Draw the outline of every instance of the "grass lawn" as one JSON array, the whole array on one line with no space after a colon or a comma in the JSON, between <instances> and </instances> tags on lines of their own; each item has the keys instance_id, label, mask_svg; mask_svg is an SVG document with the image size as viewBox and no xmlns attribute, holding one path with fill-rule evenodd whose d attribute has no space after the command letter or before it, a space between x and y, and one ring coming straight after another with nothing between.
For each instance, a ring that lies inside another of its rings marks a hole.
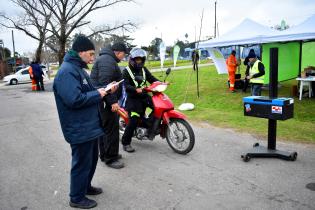
<instances>
[{"instance_id":1,"label":"grass lawn","mask_svg":"<svg viewBox=\"0 0 315 210\"><path fill-rule=\"evenodd\" d=\"M177 71L173 71L167 80L172 84L165 93L173 100L176 109L185 100L186 90L188 84L187 97L186 102L190 102L195 104L195 110L191 111L183 111L188 116L189 120L197 122L207 122L215 126L227 128L232 128L238 131L250 133L262 140L267 140L268 124L268 120L263 118L245 117L243 114L243 107L242 98L251 94L249 88L246 94L240 91L234 94L229 92L227 85L227 75L218 75L214 66L200 68L199 73L199 80L200 98L197 97L196 77L196 73L189 69ZM284 121L278 121L277 132L277 139L282 140L295 141L311 143L315 143L315 99L304 98L300 102L297 97L294 97L294 118ZM290 97L291 91L291 86L298 83L294 80L282 82L278 92L279 97ZM268 90L263 90L263 95L269 95ZM159 79L162 73L154 73ZM191 76L191 82L188 81ZM241 74L243 78L244 73Z\"/></svg>"}]
</instances>

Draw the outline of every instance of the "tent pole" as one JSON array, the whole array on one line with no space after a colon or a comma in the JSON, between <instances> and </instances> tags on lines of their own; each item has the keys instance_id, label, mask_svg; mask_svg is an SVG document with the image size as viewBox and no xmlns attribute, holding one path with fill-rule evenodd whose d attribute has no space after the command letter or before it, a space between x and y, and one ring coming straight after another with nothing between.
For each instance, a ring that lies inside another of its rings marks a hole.
<instances>
[{"instance_id":1,"label":"tent pole","mask_svg":"<svg viewBox=\"0 0 315 210\"><path fill-rule=\"evenodd\" d=\"M240 48L240 44L238 47L238 61L241 61ZM240 73L240 65L238 65L238 73Z\"/></svg>"},{"instance_id":2,"label":"tent pole","mask_svg":"<svg viewBox=\"0 0 315 210\"><path fill-rule=\"evenodd\" d=\"M300 41L299 44L300 44L299 53L299 76L301 73L302 68L301 70L302 67L302 41Z\"/></svg>"}]
</instances>

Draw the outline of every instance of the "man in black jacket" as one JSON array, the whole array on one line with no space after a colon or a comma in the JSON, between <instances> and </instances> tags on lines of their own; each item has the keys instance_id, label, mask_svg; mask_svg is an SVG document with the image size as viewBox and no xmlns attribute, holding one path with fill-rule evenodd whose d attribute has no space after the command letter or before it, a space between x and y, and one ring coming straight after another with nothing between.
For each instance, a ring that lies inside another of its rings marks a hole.
<instances>
[{"instance_id":1,"label":"man in black jacket","mask_svg":"<svg viewBox=\"0 0 315 210\"><path fill-rule=\"evenodd\" d=\"M100 159L105 162L106 165L112 168L119 169L124 167L124 164L118 159L121 159L121 155L119 153L119 116L117 112L119 108L118 101L121 95L121 84L118 90L114 94L110 94L106 95L105 99L105 103L100 103L100 108L102 117L102 121L105 132L105 134L99 141ZM104 87L114 81L120 81L122 78L122 74L118 64L125 56L126 51L126 47L124 43L118 43L115 43L111 46L106 47L101 50L100 55L96 60L92 69L91 74L91 79L95 87Z\"/></svg>"},{"instance_id":2,"label":"man in black jacket","mask_svg":"<svg viewBox=\"0 0 315 210\"><path fill-rule=\"evenodd\" d=\"M152 83L158 81L148 70L144 65L146 58L146 52L139 48L133 48L130 52L129 64L126 68L123 73L124 82L126 90L127 95L126 108L129 114L129 122L122 137L123 149L127 152L134 152L135 150L131 145L131 140L134 132L137 126L138 120L144 117L145 111L147 107L153 108L151 97L147 93L143 92L143 88L147 82ZM153 131L151 129L150 133L151 135Z\"/></svg>"}]
</instances>

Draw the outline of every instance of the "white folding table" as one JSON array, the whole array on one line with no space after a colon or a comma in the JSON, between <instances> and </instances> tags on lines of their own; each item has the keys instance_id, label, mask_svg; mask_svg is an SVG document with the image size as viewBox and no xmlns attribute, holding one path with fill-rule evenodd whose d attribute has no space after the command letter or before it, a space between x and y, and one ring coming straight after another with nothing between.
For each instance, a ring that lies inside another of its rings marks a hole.
<instances>
[{"instance_id":1,"label":"white folding table","mask_svg":"<svg viewBox=\"0 0 315 210\"><path fill-rule=\"evenodd\" d=\"M309 76L305 78L296 78L296 80L300 81L300 89L299 100L301 100L302 99L303 89L304 86L308 86L309 90L309 99L312 95L312 84L310 83L315 82L315 76Z\"/></svg>"}]
</instances>

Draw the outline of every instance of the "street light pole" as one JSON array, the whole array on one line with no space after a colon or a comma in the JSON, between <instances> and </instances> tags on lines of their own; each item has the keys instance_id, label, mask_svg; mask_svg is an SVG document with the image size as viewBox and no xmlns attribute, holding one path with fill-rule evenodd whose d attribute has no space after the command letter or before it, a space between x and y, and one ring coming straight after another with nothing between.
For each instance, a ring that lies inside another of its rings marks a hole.
<instances>
[{"instance_id":1,"label":"street light pole","mask_svg":"<svg viewBox=\"0 0 315 210\"><path fill-rule=\"evenodd\" d=\"M214 38L216 38L216 33L217 35L216 30L217 25L216 16L216 9L217 1L215 1L215 16L214 29Z\"/></svg>"}]
</instances>

